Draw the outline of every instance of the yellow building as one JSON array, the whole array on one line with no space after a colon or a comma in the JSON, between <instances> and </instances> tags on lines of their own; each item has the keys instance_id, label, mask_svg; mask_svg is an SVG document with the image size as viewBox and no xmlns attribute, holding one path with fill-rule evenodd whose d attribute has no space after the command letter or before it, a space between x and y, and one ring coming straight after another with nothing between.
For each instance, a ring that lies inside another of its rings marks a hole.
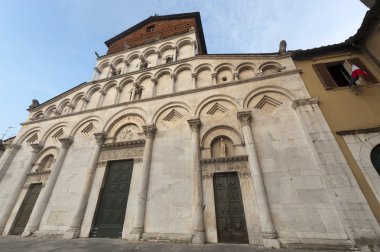
<instances>
[{"instance_id":1,"label":"yellow building","mask_svg":"<svg viewBox=\"0 0 380 252\"><path fill-rule=\"evenodd\" d=\"M367 13L360 28L355 35L341 43L312 49L292 51L296 67L302 70L302 76L311 97L319 97L320 107L352 171L376 218L380 223L380 82L380 3L378 2ZM362 75L354 86L349 87L352 63L368 73L368 75Z\"/></svg>"}]
</instances>

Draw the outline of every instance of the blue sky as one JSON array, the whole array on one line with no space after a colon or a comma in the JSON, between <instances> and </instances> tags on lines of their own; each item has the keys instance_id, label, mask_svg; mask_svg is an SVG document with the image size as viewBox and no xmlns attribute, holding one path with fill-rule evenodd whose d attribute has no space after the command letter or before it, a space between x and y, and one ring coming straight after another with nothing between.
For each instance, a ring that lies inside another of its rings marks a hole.
<instances>
[{"instance_id":1,"label":"blue sky","mask_svg":"<svg viewBox=\"0 0 380 252\"><path fill-rule=\"evenodd\" d=\"M106 51L105 41L154 14L163 15L199 11L201 15L208 53L257 53L278 51L279 40L286 39L289 50L311 48L341 42L357 32L367 9L359 0L237 0L156 0L135 1L129 0L109 0L105 1L85 0L63 0L59 1L37 0L14 0L1 3L0 27L0 140L9 127L14 127L7 132L5 138L17 133L20 128L20 124L26 120L28 113L26 109L34 98L43 102L91 78L96 61L94 51L103 55Z\"/></svg>"}]
</instances>

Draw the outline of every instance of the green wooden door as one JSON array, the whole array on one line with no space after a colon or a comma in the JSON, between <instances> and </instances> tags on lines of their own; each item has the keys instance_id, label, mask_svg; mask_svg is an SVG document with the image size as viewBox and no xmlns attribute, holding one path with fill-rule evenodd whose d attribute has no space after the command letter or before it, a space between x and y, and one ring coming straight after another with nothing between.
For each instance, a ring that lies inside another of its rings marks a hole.
<instances>
[{"instance_id":1,"label":"green wooden door","mask_svg":"<svg viewBox=\"0 0 380 252\"><path fill-rule=\"evenodd\" d=\"M232 172L230 173L214 173L214 190L216 214L218 242L223 243L248 243L248 237L244 212L239 180L237 174Z\"/></svg>"},{"instance_id":2,"label":"green wooden door","mask_svg":"<svg viewBox=\"0 0 380 252\"><path fill-rule=\"evenodd\" d=\"M16 218L12 229L10 233L10 234L15 235L19 235L23 232L32 212L34 206L41 190L42 189L42 185L43 184L40 183L36 184L31 184L26 195L16 216Z\"/></svg>"},{"instance_id":3,"label":"green wooden door","mask_svg":"<svg viewBox=\"0 0 380 252\"><path fill-rule=\"evenodd\" d=\"M101 190L97 209L95 215L94 224L90 236L93 237L102 237L117 238L121 237L129 192L133 166L133 161L129 160L125 161L115 161L108 164L104 186Z\"/></svg>"}]
</instances>

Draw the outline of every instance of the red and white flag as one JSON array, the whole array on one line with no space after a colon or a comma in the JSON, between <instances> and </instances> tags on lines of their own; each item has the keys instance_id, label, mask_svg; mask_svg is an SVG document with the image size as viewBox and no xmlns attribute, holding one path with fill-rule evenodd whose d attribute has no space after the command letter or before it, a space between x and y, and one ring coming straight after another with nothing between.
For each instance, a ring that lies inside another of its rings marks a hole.
<instances>
[{"instance_id":1,"label":"red and white flag","mask_svg":"<svg viewBox=\"0 0 380 252\"><path fill-rule=\"evenodd\" d=\"M367 75L369 74L355 65L352 65L352 71L351 76L354 80L355 79L362 75Z\"/></svg>"}]
</instances>

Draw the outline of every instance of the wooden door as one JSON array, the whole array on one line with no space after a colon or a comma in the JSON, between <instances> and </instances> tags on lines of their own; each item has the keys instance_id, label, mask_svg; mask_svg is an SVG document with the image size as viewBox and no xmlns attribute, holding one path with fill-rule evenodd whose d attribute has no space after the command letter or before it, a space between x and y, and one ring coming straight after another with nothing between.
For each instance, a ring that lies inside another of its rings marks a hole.
<instances>
[{"instance_id":1,"label":"wooden door","mask_svg":"<svg viewBox=\"0 0 380 252\"><path fill-rule=\"evenodd\" d=\"M42 185L43 184L40 183L36 184L31 184L25 197L16 216L16 218L12 229L10 233L10 234L15 235L20 235L24 230L32 212L34 206L41 190L42 189Z\"/></svg>"},{"instance_id":2,"label":"wooden door","mask_svg":"<svg viewBox=\"0 0 380 252\"><path fill-rule=\"evenodd\" d=\"M133 161L128 160L126 161L115 161L108 164L105 181L104 185L100 193L98 206L95 215L94 224L90 236L93 237L100 237L119 238L121 237L126 209L128 198L131 179L133 166Z\"/></svg>"},{"instance_id":3,"label":"wooden door","mask_svg":"<svg viewBox=\"0 0 380 252\"><path fill-rule=\"evenodd\" d=\"M214 189L216 213L217 227L218 242L223 243L248 243L248 237L244 212L239 181L237 173L214 173Z\"/></svg>"}]
</instances>

